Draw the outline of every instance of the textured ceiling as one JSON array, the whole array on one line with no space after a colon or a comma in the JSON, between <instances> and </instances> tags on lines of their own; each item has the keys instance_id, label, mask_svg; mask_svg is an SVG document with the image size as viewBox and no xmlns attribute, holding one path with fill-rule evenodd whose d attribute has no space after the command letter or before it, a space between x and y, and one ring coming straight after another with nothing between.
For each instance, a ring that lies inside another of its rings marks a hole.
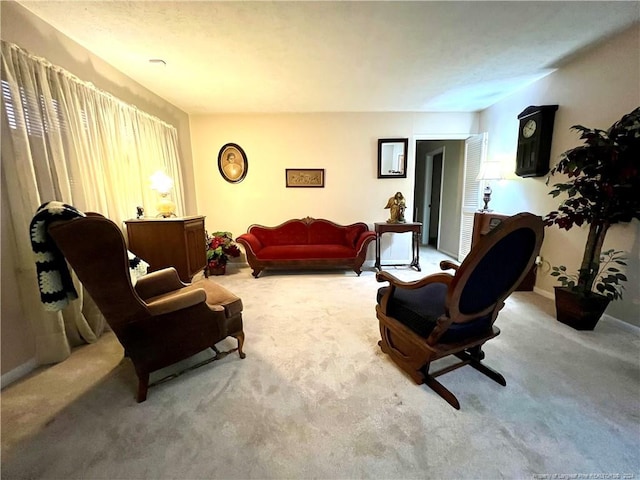
<instances>
[{"instance_id":1,"label":"textured ceiling","mask_svg":"<svg viewBox=\"0 0 640 480\"><path fill-rule=\"evenodd\" d=\"M291 112L478 111L555 69L573 54L640 20L640 1L588 2L525 2L387 1L373 2L343 1L337 2L153 1L19 1L20 4L139 83L188 113L241 112ZM149 59L163 59L164 63L150 63Z\"/></svg>"}]
</instances>

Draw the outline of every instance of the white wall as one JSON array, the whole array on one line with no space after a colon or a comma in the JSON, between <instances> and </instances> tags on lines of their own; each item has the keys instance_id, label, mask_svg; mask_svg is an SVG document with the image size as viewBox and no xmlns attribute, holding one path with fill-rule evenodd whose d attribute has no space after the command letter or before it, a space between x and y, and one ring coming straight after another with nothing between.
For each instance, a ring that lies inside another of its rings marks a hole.
<instances>
[{"instance_id":1,"label":"white wall","mask_svg":"<svg viewBox=\"0 0 640 480\"><path fill-rule=\"evenodd\" d=\"M515 170L518 124L517 115L529 105L559 104L555 119L551 156L551 165L558 161L561 153L580 144L579 135L569 128L576 124L605 129L624 115L640 105L640 25L636 25L597 47L585 52L563 65L554 73L486 110L481 113L481 130L489 132L488 159L509 159ZM640 325L640 254L639 249L640 223L636 219L632 223L614 225L608 233L604 247L628 251L630 256L624 300L611 303L606 313L636 325ZM558 207L560 200L549 195L550 187L545 184L546 178L517 178L494 185L491 206L496 211L511 214L523 211L544 215ZM588 227L575 227L568 232L555 227L545 228L545 239L542 249L542 257L549 262L538 276L536 285L539 290L550 295L557 283L548 273L549 265L565 265L570 269L577 269L582 258Z\"/></svg>"},{"instance_id":2,"label":"white wall","mask_svg":"<svg viewBox=\"0 0 640 480\"><path fill-rule=\"evenodd\" d=\"M413 136L421 134L476 134L477 114L355 113L317 113L313 114L276 114L192 116L191 128L198 213L206 215L207 230L227 230L238 236L254 223L275 226L289 219L306 217L326 218L342 224L363 221L373 228L373 223L387 221L390 212L384 209L388 199L400 190L408 200L406 215L411 218L413 207L415 160ZM408 170L407 179L377 179L377 139L382 138L396 138L409 137ZM245 150L248 160L248 174L240 184L227 183L218 172L217 158L220 147L229 142L237 143ZM285 168L325 168L325 188L285 188ZM383 236L384 260L409 260L409 243L400 239L401 234ZM374 251L371 245L367 260L374 260Z\"/></svg>"}]
</instances>

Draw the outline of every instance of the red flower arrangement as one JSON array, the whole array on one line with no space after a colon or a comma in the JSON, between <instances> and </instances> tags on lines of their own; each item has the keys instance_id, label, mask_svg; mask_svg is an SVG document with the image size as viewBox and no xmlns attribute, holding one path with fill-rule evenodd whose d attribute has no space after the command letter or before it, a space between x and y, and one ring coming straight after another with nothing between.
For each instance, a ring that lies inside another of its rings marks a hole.
<instances>
[{"instance_id":1,"label":"red flower arrangement","mask_svg":"<svg viewBox=\"0 0 640 480\"><path fill-rule=\"evenodd\" d=\"M233 242L233 238L231 232L224 232L220 231L210 235L206 232L206 252L208 267L214 269L226 265L228 261L229 257L239 257L240 253L241 253L239 247Z\"/></svg>"}]
</instances>

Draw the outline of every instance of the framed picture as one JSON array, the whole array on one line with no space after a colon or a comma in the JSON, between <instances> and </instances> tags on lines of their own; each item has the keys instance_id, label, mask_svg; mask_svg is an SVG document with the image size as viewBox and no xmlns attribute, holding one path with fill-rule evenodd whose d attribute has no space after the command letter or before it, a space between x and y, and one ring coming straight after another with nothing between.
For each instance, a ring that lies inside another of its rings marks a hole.
<instances>
[{"instance_id":1,"label":"framed picture","mask_svg":"<svg viewBox=\"0 0 640 480\"><path fill-rule=\"evenodd\" d=\"M408 138L388 138L388 139L378 139L378 178L406 178L406 174L407 166L406 157L408 150Z\"/></svg>"},{"instance_id":2,"label":"framed picture","mask_svg":"<svg viewBox=\"0 0 640 480\"><path fill-rule=\"evenodd\" d=\"M225 180L231 183L240 183L245 177L248 170L248 164L246 155L243 149L238 145L234 143L227 143L220 149L218 157L218 166L220 173Z\"/></svg>"},{"instance_id":3,"label":"framed picture","mask_svg":"<svg viewBox=\"0 0 640 480\"><path fill-rule=\"evenodd\" d=\"M285 169L286 179L286 187L315 187L324 188L324 169Z\"/></svg>"}]
</instances>

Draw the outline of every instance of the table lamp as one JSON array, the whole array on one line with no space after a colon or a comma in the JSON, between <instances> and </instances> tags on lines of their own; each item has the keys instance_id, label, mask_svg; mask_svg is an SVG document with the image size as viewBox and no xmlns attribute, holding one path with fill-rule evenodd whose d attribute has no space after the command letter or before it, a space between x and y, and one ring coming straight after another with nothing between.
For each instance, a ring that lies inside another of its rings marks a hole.
<instances>
[{"instance_id":1,"label":"table lamp","mask_svg":"<svg viewBox=\"0 0 640 480\"><path fill-rule=\"evenodd\" d=\"M159 193L160 199L156 207L158 211L158 217L168 218L171 217L175 217L175 204L169 197L169 193L173 186L173 180L162 171L156 171L151 177L151 188Z\"/></svg>"},{"instance_id":2,"label":"table lamp","mask_svg":"<svg viewBox=\"0 0 640 480\"><path fill-rule=\"evenodd\" d=\"M492 180L500 180L504 178L502 172L502 166L500 162L492 161L486 161L482 163L476 180L486 182L483 194L484 207L478 211L489 212L493 211L487 207L491 198L492 190L489 182Z\"/></svg>"}]
</instances>

